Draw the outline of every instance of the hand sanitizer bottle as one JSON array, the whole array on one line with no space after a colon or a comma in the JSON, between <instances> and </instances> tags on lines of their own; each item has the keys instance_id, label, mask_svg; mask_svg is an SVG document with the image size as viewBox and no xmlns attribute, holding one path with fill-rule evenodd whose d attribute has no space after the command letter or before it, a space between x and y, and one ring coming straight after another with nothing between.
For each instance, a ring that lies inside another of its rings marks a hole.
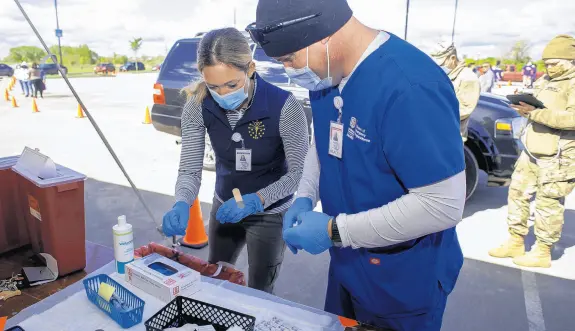
<instances>
[{"instance_id":1,"label":"hand sanitizer bottle","mask_svg":"<svg viewBox=\"0 0 575 331\"><path fill-rule=\"evenodd\" d=\"M128 224L126 220L126 215L118 216L118 224L113 226L114 248L114 252L116 263L116 270L118 274L125 274L125 265L133 261L134 259L134 251L133 234L132 225Z\"/></svg>"}]
</instances>

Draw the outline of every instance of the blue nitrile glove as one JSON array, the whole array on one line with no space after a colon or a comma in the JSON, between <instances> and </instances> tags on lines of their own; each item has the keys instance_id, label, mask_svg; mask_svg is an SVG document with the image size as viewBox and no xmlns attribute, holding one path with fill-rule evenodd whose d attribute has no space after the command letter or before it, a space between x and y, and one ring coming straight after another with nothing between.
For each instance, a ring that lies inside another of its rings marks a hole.
<instances>
[{"instance_id":1,"label":"blue nitrile glove","mask_svg":"<svg viewBox=\"0 0 575 331\"><path fill-rule=\"evenodd\" d=\"M181 235L185 235L189 217L189 213L190 205L182 201L177 201L174 205L172 209L165 214L163 218L162 229L163 233L167 236Z\"/></svg>"},{"instance_id":2,"label":"blue nitrile glove","mask_svg":"<svg viewBox=\"0 0 575 331\"><path fill-rule=\"evenodd\" d=\"M289 229L283 231L283 237L286 243L296 247L300 247L311 254L316 255L321 253L328 249L333 245L328 233L328 224L332 217L322 213L310 211L308 212L300 213L297 218L298 220L298 225Z\"/></svg>"},{"instance_id":3,"label":"blue nitrile glove","mask_svg":"<svg viewBox=\"0 0 575 331\"><path fill-rule=\"evenodd\" d=\"M227 201L220 206L216 214L216 219L221 223L236 223L249 216L254 214L263 212L264 208L261 201L259 196L255 193L244 195L242 197L244 205L244 208L239 208L234 198L232 198Z\"/></svg>"},{"instance_id":4,"label":"blue nitrile glove","mask_svg":"<svg viewBox=\"0 0 575 331\"><path fill-rule=\"evenodd\" d=\"M306 197L300 197L295 200L291 206L287 211L284 216L283 221L283 231L292 228L297 221L297 216L301 213L311 211L313 210L313 203L311 199ZM291 245L291 244L286 242L287 246L293 252L291 253L297 254L297 250L302 248L298 246Z\"/></svg>"}]
</instances>

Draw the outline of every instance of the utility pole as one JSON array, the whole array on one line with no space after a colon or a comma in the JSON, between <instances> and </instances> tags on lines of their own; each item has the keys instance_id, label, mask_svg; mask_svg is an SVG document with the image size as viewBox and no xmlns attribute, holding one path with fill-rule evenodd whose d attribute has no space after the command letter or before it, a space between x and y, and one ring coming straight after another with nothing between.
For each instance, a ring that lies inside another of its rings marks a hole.
<instances>
[{"instance_id":1,"label":"utility pole","mask_svg":"<svg viewBox=\"0 0 575 331\"><path fill-rule=\"evenodd\" d=\"M406 12L405 25L405 29L404 38L407 42L408 25L409 10L410 6L410 0L407 0L406 3Z\"/></svg>"},{"instance_id":2,"label":"utility pole","mask_svg":"<svg viewBox=\"0 0 575 331\"><path fill-rule=\"evenodd\" d=\"M63 66L62 52L61 48L61 44L62 30L60 30L59 26L58 9L57 4L57 0L54 0L55 9L56 17L56 25L57 23L56 31L56 35L58 39L59 56L60 60L60 66Z\"/></svg>"},{"instance_id":3,"label":"utility pole","mask_svg":"<svg viewBox=\"0 0 575 331\"><path fill-rule=\"evenodd\" d=\"M452 31L452 41L451 39L452 44L454 44L454 40L455 30L456 22L458 7L458 0L455 0L455 8L453 24Z\"/></svg>"}]
</instances>

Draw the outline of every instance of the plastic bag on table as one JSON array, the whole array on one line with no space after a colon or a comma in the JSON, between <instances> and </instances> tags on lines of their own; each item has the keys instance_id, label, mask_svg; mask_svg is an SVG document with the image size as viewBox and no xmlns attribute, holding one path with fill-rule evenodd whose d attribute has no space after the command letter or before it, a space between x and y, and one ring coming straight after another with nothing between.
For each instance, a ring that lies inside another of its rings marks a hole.
<instances>
[{"instance_id":1,"label":"plastic bag on table","mask_svg":"<svg viewBox=\"0 0 575 331\"><path fill-rule=\"evenodd\" d=\"M208 277L221 280L228 281L232 283L244 286L246 285L244 273L225 263L212 264L192 255L183 253L171 248L153 242L135 250L135 257L139 258L147 256L151 254L156 253L173 260L198 272L202 275Z\"/></svg>"}]
</instances>

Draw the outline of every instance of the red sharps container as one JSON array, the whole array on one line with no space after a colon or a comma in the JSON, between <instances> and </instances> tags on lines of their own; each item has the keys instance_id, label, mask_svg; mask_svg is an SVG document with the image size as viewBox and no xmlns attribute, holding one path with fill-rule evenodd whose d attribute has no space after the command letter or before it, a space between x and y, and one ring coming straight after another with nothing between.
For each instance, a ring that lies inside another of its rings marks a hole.
<instances>
[{"instance_id":1,"label":"red sharps container","mask_svg":"<svg viewBox=\"0 0 575 331\"><path fill-rule=\"evenodd\" d=\"M8 251L22 247L30 243L26 223L21 212L17 191L17 175L10 169L18 160L18 156L0 158L0 254Z\"/></svg>"},{"instance_id":2,"label":"red sharps container","mask_svg":"<svg viewBox=\"0 0 575 331\"><path fill-rule=\"evenodd\" d=\"M48 253L57 261L58 275L63 276L84 269L86 265L85 236L84 180L86 176L62 166L56 164L48 157L30 148L26 148L17 163L12 169L17 175L18 193L33 250L36 253Z\"/></svg>"}]
</instances>

